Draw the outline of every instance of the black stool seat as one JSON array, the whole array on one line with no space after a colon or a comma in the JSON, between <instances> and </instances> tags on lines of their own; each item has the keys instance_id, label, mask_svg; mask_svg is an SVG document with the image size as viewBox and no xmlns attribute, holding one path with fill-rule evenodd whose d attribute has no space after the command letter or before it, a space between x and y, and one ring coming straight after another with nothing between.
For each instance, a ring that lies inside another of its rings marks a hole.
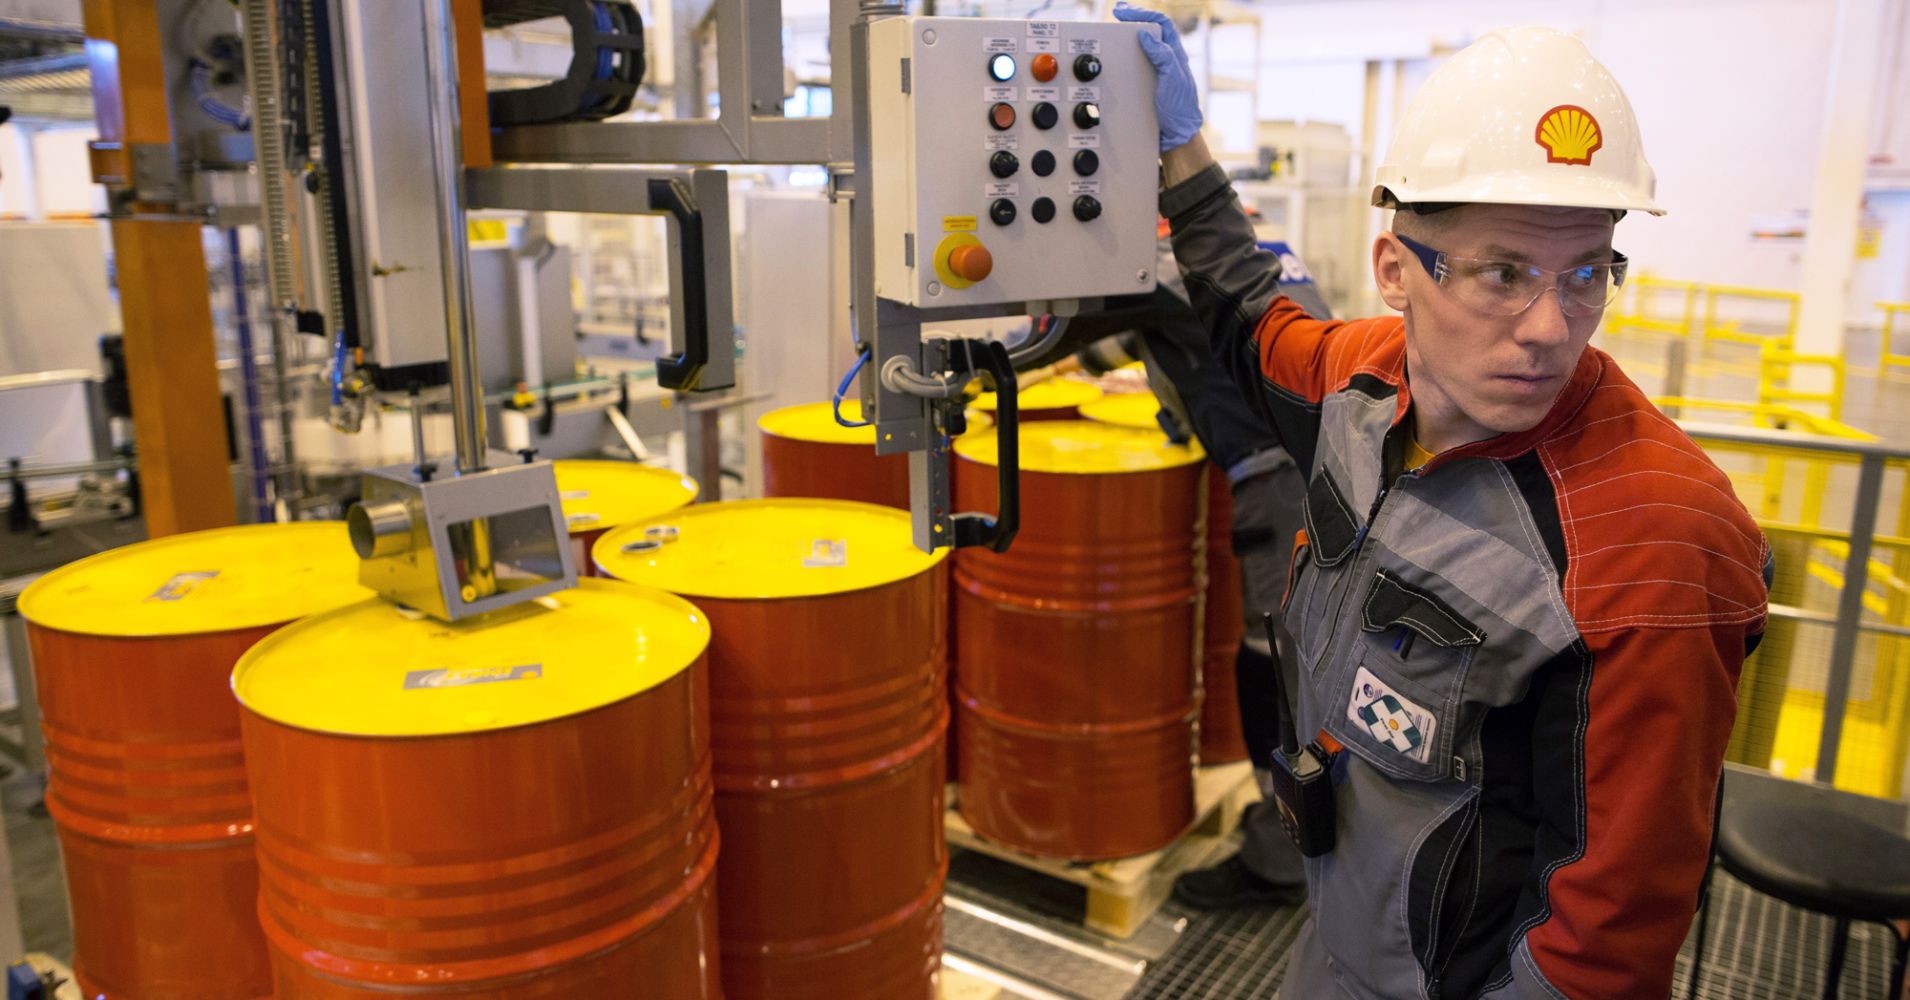
<instances>
[{"instance_id":1,"label":"black stool seat","mask_svg":"<svg viewBox=\"0 0 1910 1000\"><path fill-rule=\"evenodd\" d=\"M1729 765L1721 785L1715 851L1719 866L1753 889L1796 907L1827 916L1835 921L1822 995L1829 1000L1837 997L1852 922L1879 923L1889 928L1896 943L1888 998L1902 996L1906 964L1910 964L1910 938L1898 929L1897 922L1910 920L1910 840L1902 832L1906 818L1903 804L1836 790L1828 786L1789 781ZM1702 907L1686 997L1695 997L1702 969L1710 906Z\"/></svg>"},{"instance_id":2,"label":"black stool seat","mask_svg":"<svg viewBox=\"0 0 1910 1000\"><path fill-rule=\"evenodd\" d=\"M1872 923L1910 918L1910 839L1846 812L1824 808L1838 800L1832 798L1805 806L1774 801L1735 802L1726 796L1716 849L1724 869L1756 890L1793 905L1819 913Z\"/></svg>"}]
</instances>

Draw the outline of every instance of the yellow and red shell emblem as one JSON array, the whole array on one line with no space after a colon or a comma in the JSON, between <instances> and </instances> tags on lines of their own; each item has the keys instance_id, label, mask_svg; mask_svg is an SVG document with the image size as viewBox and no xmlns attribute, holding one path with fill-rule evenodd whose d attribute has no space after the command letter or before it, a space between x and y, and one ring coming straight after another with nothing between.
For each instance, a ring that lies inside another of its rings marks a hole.
<instances>
[{"instance_id":1,"label":"yellow and red shell emblem","mask_svg":"<svg viewBox=\"0 0 1910 1000\"><path fill-rule=\"evenodd\" d=\"M1542 115L1535 131L1535 141L1546 150L1549 163L1589 165L1593 155L1603 144L1602 130L1596 119L1589 111L1574 105L1560 105Z\"/></svg>"}]
</instances>

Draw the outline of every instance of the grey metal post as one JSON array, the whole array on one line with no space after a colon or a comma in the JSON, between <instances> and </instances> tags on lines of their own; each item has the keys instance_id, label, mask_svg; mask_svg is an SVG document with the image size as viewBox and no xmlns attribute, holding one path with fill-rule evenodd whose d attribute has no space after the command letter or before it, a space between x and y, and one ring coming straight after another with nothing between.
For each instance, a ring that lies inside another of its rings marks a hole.
<instances>
[{"instance_id":1,"label":"grey metal post","mask_svg":"<svg viewBox=\"0 0 1910 1000\"><path fill-rule=\"evenodd\" d=\"M464 206L460 118L454 28L449 0L424 0L425 49L428 86L427 105L432 144L436 194L441 222L439 233L447 327L450 391L457 469L459 475L485 470L482 385L477 365L476 331L471 318L468 243Z\"/></svg>"},{"instance_id":2,"label":"grey metal post","mask_svg":"<svg viewBox=\"0 0 1910 1000\"><path fill-rule=\"evenodd\" d=\"M1667 348L1667 367L1663 394L1672 397L1684 397L1687 373L1688 351L1688 342L1682 338L1671 340ZM1666 415L1675 420L1680 418L1682 408L1678 406L1667 406L1665 410Z\"/></svg>"},{"instance_id":3,"label":"grey metal post","mask_svg":"<svg viewBox=\"0 0 1910 1000\"><path fill-rule=\"evenodd\" d=\"M1853 672L1865 591L1885 468L1885 456L1874 453L1861 456L1847 556L1844 568L1844 586L1840 596L1825 691L1825 705L1816 766L1818 780L1833 783Z\"/></svg>"}]
</instances>

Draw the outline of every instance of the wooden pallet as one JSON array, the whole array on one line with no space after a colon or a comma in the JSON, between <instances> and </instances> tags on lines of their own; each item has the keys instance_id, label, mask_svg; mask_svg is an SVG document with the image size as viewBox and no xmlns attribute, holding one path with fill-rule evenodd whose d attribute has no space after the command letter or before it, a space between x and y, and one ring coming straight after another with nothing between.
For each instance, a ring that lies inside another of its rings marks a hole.
<instances>
[{"instance_id":1,"label":"wooden pallet","mask_svg":"<svg viewBox=\"0 0 1910 1000\"><path fill-rule=\"evenodd\" d=\"M1220 841L1234 833L1242 809L1258 797L1250 764L1240 762L1197 769L1195 815L1191 824L1171 845L1148 854L1109 861L1082 863L1033 856L987 840L976 833L954 807L948 810L944 821L949 845L972 850L1087 889L1086 927L1113 937L1128 939L1167 899L1176 876L1205 864Z\"/></svg>"}]
</instances>

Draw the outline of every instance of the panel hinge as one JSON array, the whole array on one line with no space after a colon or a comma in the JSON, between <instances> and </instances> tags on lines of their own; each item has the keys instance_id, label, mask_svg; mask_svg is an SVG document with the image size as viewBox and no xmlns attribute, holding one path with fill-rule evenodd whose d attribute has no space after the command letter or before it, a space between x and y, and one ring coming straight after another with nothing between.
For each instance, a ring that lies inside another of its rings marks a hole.
<instances>
[{"instance_id":1,"label":"panel hinge","mask_svg":"<svg viewBox=\"0 0 1910 1000\"><path fill-rule=\"evenodd\" d=\"M911 60L906 57L900 59L900 76L901 92L905 94L911 94Z\"/></svg>"},{"instance_id":2,"label":"panel hinge","mask_svg":"<svg viewBox=\"0 0 1910 1000\"><path fill-rule=\"evenodd\" d=\"M913 233L904 233L904 245L905 267L911 269L915 268L915 237Z\"/></svg>"}]
</instances>

